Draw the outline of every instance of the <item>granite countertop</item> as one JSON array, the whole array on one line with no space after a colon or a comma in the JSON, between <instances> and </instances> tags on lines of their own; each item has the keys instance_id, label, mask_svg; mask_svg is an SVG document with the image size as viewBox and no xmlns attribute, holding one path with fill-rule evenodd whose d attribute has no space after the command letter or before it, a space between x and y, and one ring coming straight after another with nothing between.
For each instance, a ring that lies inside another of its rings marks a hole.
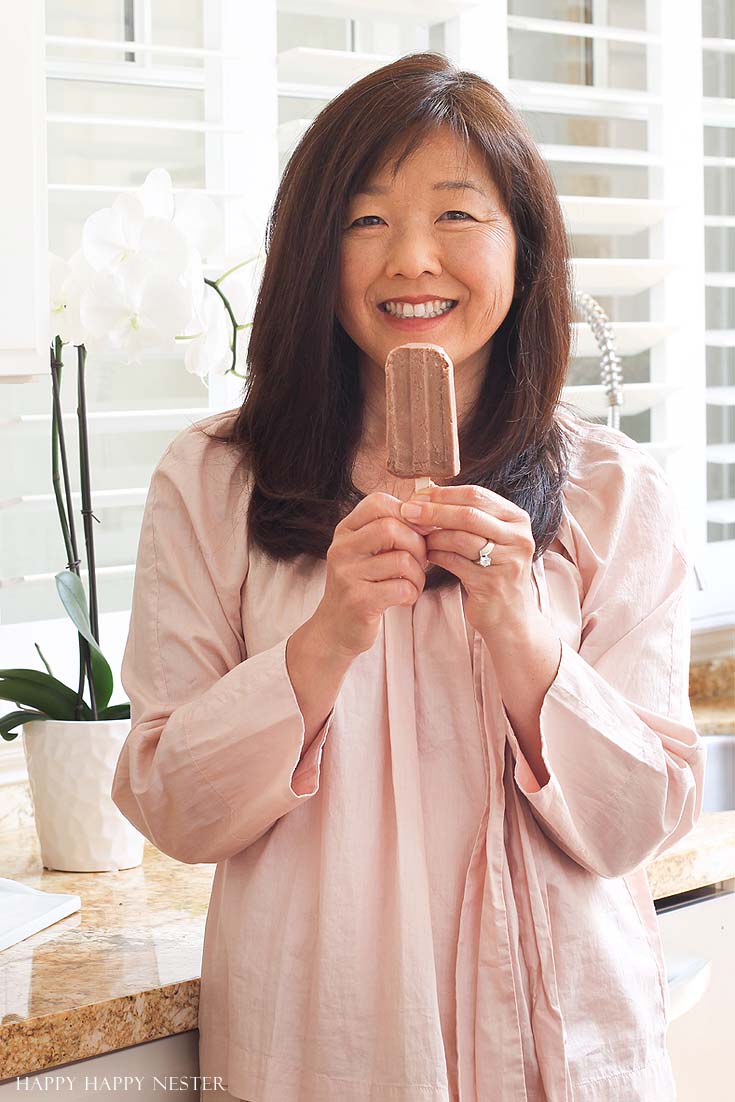
<instances>
[{"instance_id":1,"label":"granite countertop","mask_svg":"<svg viewBox=\"0 0 735 1102\"><path fill-rule=\"evenodd\" d=\"M48 871L41 863L27 784L16 786L15 807L3 791L3 817L0 824L1 875L42 890L76 893L83 900L81 910L0 953L2 980L0 990L0 1082L13 1078L196 1028L204 930L215 865L185 865L161 853L146 840L142 866L117 872L83 873ZM646 868L654 898L660 899L735 877L735 810L702 815L690 834ZM714 701L691 700L700 734L735 732L735 698L724 697Z\"/></svg>"},{"instance_id":2,"label":"granite countertop","mask_svg":"<svg viewBox=\"0 0 735 1102\"><path fill-rule=\"evenodd\" d=\"M75 893L81 898L81 910L0 952L0 1081L196 1028L204 930L215 864L187 865L170 858L146 841L141 866L116 872L85 873L50 871L42 867L35 825L22 817L20 825L0 823L1 875L44 891Z\"/></svg>"},{"instance_id":3,"label":"granite countertop","mask_svg":"<svg viewBox=\"0 0 735 1102\"><path fill-rule=\"evenodd\" d=\"M735 734L735 693L729 695L699 703L694 702L693 707L697 728L700 734Z\"/></svg>"}]
</instances>

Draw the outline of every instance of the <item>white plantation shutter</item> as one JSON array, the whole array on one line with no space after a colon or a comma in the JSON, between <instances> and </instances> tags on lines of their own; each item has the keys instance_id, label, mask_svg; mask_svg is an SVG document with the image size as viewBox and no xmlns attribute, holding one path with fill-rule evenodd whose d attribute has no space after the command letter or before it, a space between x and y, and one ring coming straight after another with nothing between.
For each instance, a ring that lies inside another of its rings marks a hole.
<instances>
[{"instance_id":1,"label":"white plantation shutter","mask_svg":"<svg viewBox=\"0 0 735 1102\"><path fill-rule=\"evenodd\" d=\"M226 253L252 254L252 228L262 222L277 183L275 70L269 59L275 52L275 18L252 16L238 0L110 0L89 5L79 0L46 0L45 5L28 5L46 16L35 28L38 50L36 86L45 89L45 124L41 113L36 124L44 129L47 148L46 194L36 220L48 218L48 249L66 258L79 246L82 226L89 213L110 204L118 193L139 187L153 167L168 169L176 191L198 189L210 195L223 213ZM86 380L94 513L101 523L94 525L101 641L117 679L112 704L126 699L119 682L119 664L127 628L141 514L153 468L175 433L214 410L240 404L242 379L213 379L209 388L184 369L182 353L149 356L140 367L124 367L111 356L87 356ZM56 675L75 687L79 678L76 635L57 594L53 576L67 565L51 481L51 382L45 333L35 362L18 359L18 369L0 380L0 426L4 458L0 487L0 667L42 666L33 642L38 642ZM88 590L79 487L75 348L63 349L62 401L83 583ZM31 299L46 324L48 312L46 285ZM205 275L222 274L223 256L205 257ZM30 15L22 4L10 17L25 33ZM0 333L2 348L8 348L7 318Z\"/></svg>"},{"instance_id":2,"label":"white plantation shutter","mask_svg":"<svg viewBox=\"0 0 735 1102\"><path fill-rule=\"evenodd\" d=\"M731 0L702 0L703 89L704 211L706 322L706 431L707 499L705 508L709 573L712 579L713 603L718 589L731 591L735 574L735 6Z\"/></svg>"},{"instance_id":3,"label":"white plantation shutter","mask_svg":"<svg viewBox=\"0 0 735 1102\"><path fill-rule=\"evenodd\" d=\"M38 75L43 63L43 10L31 4L21 18L6 20L0 44L0 106L4 150L0 214L0 380L10 381L41 369L45 361L46 327L45 290L47 279L47 230L45 218L45 165L46 161L43 84Z\"/></svg>"},{"instance_id":4,"label":"white plantation shutter","mask_svg":"<svg viewBox=\"0 0 735 1102\"><path fill-rule=\"evenodd\" d=\"M705 330L702 151L700 128L701 67L694 46L702 36L699 0L678 4L624 0L567 4L511 0L509 15L510 95L523 110L552 168L571 231L576 287L595 295L611 318L622 358L624 403L620 427L657 459L675 487L686 522L698 580L705 588L692 592L693 630L730 622L735 618L735 588L717 549L707 545L706 507ZM577 325L577 355L569 370L568 395L595 416L595 382L599 368L588 328Z\"/></svg>"},{"instance_id":5,"label":"white plantation shutter","mask_svg":"<svg viewBox=\"0 0 735 1102\"><path fill-rule=\"evenodd\" d=\"M83 220L125 188L137 187L152 167L167 167L177 188L204 188L222 207L228 226L227 249L234 249L243 213L264 216L289 153L314 114L347 84L404 53L433 48L496 83L522 111L554 174L573 244L576 286L597 298L612 320L624 373L621 429L656 456L677 490L704 590L691 593L695 631L735 623L735 416L735 30L732 0L648 0L260 0L256 6L233 0L46 0L45 61L49 249L66 256L77 246ZM205 387L172 358L133 369L89 357L87 373L96 540L102 640L118 680L113 703L123 699L118 674L127 621L141 511L152 469L175 432L209 411L239 404L241 382ZM0 665L39 665L36 640L62 678L75 685L78 669L74 632L58 601L52 576L66 564L50 482L50 377L37 363L0 384L4 468L0 493ZM566 396L599 421L607 419L598 354L588 326L578 323ZM73 350L65 349L63 400L70 457L76 456ZM0 356L9 346L6 322L2 322ZM11 19L28 20L24 5L15 5ZM38 311L38 293L29 288L29 302Z\"/></svg>"}]
</instances>

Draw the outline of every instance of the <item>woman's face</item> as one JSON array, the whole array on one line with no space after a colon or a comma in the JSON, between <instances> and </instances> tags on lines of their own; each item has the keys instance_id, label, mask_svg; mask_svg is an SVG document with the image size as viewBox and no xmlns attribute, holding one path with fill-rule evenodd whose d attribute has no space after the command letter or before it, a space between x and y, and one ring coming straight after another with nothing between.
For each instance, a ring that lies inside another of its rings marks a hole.
<instances>
[{"instance_id":1,"label":"woman's face","mask_svg":"<svg viewBox=\"0 0 735 1102\"><path fill-rule=\"evenodd\" d=\"M368 180L369 193L356 193L349 203L342 240L337 318L366 358L383 370L388 352L400 344L415 341L440 344L454 362L457 381L486 367L492 338L509 310L514 292L515 240L512 224L478 150L471 148L469 154L445 126L429 136L403 164L394 182L390 178L390 164ZM441 304L439 316L398 317L398 301L424 302L417 312L425 315ZM446 311L446 299L454 304Z\"/></svg>"}]
</instances>

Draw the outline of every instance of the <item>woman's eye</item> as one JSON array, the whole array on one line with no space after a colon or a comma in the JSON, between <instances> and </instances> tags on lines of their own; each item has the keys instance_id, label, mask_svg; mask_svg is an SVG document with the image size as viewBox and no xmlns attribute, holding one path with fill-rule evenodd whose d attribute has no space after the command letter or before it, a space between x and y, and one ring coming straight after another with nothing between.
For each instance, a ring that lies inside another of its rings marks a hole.
<instances>
[{"instance_id":1,"label":"woman's eye","mask_svg":"<svg viewBox=\"0 0 735 1102\"><path fill-rule=\"evenodd\" d=\"M369 215L359 217L354 221L349 228L367 228L382 221L381 216ZM474 220L467 212L456 210L446 211L442 217L446 215L453 215L460 216L457 218L452 217L448 220L455 221ZM370 222L371 218L375 221Z\"/></svg>"}]
</instances>

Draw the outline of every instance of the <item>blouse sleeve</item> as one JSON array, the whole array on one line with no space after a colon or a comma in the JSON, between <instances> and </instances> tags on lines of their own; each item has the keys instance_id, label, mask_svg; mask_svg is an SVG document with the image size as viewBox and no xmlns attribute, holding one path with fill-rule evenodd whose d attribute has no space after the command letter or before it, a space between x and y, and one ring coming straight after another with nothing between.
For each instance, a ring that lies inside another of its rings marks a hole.
<instances>
[{"instance_id":1,"label":"blouse sleeve","mask_svg":"<svg viewBox=\"0 0 735 1102\"><path fill-rule=\"evenodd\" d=\"M217 464L203 464L190 428L172 442L152 474L139 540L129 630L120 676L131 705L131 728L118 760L110 795L124 816L160 850L185 863L218 862L240 851L258 839L279 818L318 791L322 750L334 713L334 708L304 753L305 725L286 667L286 638L248 658L242 636L240 596L248 571L243 492L229 476L219 481Z\"/></svg>"},{"instance_id":2,"label":"blouse sleeve","mask_svg":"<svg viewBox=\"0 0 735 1102\"><path fill-rule=\"evenodd\" d=\"M515 762L514 779L544 833L581 866L604 877L620 877L647 863L691 831L701 812L706 751L695 727L688 694L690 648L689 571L680 518L672 489L654 459L615 430L601 429L602 439L587 445L584 466L569 480L566 502L576 561L583 585L581 645L578 652L564 639L557 676L545 696L540 715L542 754L550 779L540 788L509 723L507 733Z\"/></svg>"}]
</instances>

